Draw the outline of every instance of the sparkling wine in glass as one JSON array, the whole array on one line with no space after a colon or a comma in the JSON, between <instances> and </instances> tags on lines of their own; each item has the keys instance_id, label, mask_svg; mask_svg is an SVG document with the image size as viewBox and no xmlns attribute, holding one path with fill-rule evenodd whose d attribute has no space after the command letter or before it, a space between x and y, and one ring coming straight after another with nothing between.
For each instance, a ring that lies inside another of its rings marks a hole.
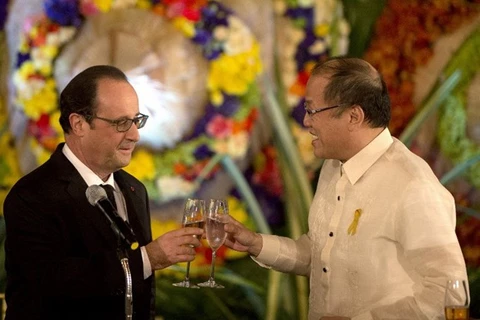
<instances>
[{"instance_id":1,"label":"sparkling wine in glass","mask_svg":"<svg viewBox=\"0 0 480 320\"><path fill-rule=\"evenodd\" d=\"M200 199L196 199L188 198L185 204L182 222L183 227L194 227L203 228L205 223L205 201ZM187 264L185 279L178 283L173 283L173 285L178 287L193 288L200 288L191 282L189 277L190 269L190 261L188 261Z\"/></svg>"},{"instance_id":2,"label":"sparkling wine in glass","mask_svg":"<svg viewBox=\"0 0 480 320\"><path fill-rule=\"evenodd\" d=\"M445 314L446 320L469 320L469 292L466 280L452 279L447 281L446 289L445 294Z\"/></svg>"},{"instance_id":3,"label":"sparkling wine in glass","mask_svg":"<svg viewBox=\"0 0 480 320\"><path fill-rule=\"evenodd\" d=\"M227 200L220 199L211 199L209 202L205 228L205 233L207 241L212 250L212 257L210 277L208 281L198 284L199 286L213 288L224 288L224 286L216 283L214 277L216 254L217 250L222 246L225 241L227 235L224 230L224 226L227 221L229 212Z\"/></svg>"}]
</instances>

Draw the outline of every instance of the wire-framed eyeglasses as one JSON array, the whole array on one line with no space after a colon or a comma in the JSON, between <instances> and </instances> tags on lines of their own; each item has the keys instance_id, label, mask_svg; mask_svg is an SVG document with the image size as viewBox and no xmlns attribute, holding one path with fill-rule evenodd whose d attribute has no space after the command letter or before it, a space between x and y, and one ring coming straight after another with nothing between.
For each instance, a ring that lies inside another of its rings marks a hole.
<instances>
[{"instance_id":1,"label":"wire-framed eyeglasses","mask_svg":"<svg viewBox=\"0 0 480 320\"><path fill-rule=\"evenodd\" d=\"M139 129L141 129L145 125L149 115L139 114L132 119L126 118L118 119L116 120L99 117L97 116L93 116L94 120L95 118L109 123L113 126L116 126L116 130L119 132L124 132L128 131L131 127L134 122L135 126Z\"/></svg>"},{"instance_id":2,"label":"wire-framed eyeglasses","mask_svg":"<svg viewBox=\"0 0 480 320\"><path fill-rule=\"evenodd\" d=\"M307 103L304 103L304 108L306 113L311 117L315 114L324 111L332 109L339 107L346 105L344 104L339 104L332 106L330 106L322 108L314 109L310 109L307 107Z\"/></svg>"}]
</instances>

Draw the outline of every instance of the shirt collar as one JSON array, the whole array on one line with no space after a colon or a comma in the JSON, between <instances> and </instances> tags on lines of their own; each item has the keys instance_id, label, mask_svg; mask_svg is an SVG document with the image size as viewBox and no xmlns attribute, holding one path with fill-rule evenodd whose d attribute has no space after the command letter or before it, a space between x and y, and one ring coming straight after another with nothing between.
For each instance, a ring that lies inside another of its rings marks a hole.
<instances>
[{"instance_id":1,"label":"shirt collar","mask_svg":"<svg viewBox=\"0 0 480 320\"><path fill-rule=\"evenodd\" d=\"M67 144L64 144L62 151L66 158L70 161L80 174L88 186L95 185L109 184L115 188L114 175L110 173L108 180L105 182L99 177L89 168L82 162L78 159L68 146Z\"/></svg>"},{"instance_id":2,"label":"shirt collar","mask_svg":"<svg viewBox=\"0 0 480 320\"><path fill-rule=\"evenodd\" d=\"M352 185L356 183L365 172L383 155L393 142L393 139L387 127L379 135L366 146L355 155L343 164L343 169L349 180Z\"/></svg>"}]
</instances>

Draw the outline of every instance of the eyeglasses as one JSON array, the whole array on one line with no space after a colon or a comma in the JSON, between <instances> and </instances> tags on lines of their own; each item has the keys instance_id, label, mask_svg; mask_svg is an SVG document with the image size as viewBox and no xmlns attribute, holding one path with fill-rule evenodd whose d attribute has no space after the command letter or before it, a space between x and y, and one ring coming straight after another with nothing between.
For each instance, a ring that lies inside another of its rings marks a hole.
<instances>
[{"instance_id":1,"label":"eyeglasses","mask_svg":"<svg viewBox=\"0 0 480 320\"><path fill-rule=\"evenodd\" d=\"M304 107L305 111L310 117L317 113L331 109L339 107L346 105L344 104L340 104L332 106L330 106L322 108L314 109L310 109L307 107L307 103L304 103Z\"/></svg>"},{"instance_id":2,"label":"eyeglasses","mask_svg":"<svg viewBox=\"0 0 480 320\"><path fill-rule=\"evenodd\" d=\"M109 119L96 116L93 116L93 118L99 119L106 122L110 123L112 126L116 126L116 130L119 132L124 132L128 131L131 127L134 122L135 124L138 129L143 128L148 118L148 116L143 114L139 114L134 118L132 119L124 118L116 120Z\"/></svg>"}]
</instances>

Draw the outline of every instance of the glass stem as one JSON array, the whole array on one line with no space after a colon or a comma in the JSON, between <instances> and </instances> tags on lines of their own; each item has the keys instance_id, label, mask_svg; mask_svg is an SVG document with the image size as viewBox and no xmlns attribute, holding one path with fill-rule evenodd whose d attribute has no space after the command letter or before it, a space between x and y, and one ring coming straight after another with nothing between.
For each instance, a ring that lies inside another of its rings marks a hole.
<instances>
[{"instance_id":1,"label":"glass stem","mask_svg":"<svg viewBox=\"0 0 480 320\"><path fill-rule=\"evenodd\" d=\"M188 261L187 264L186 270L185 281L188 282L189 282L189 278L190 266L190 261Z\"/></svg>"},{"instance_id":2,"label":"glass stem","mask_svg":"<svg viewBox=\"0 0 480 320\"><path fill-rule=\"evenodd\" d=\"M210 281L214 282L214 272L215 268L216 254L216 250L214 251L212 251L212 259L211 268L210 277Z\"/></svg>"}]
</instances>

